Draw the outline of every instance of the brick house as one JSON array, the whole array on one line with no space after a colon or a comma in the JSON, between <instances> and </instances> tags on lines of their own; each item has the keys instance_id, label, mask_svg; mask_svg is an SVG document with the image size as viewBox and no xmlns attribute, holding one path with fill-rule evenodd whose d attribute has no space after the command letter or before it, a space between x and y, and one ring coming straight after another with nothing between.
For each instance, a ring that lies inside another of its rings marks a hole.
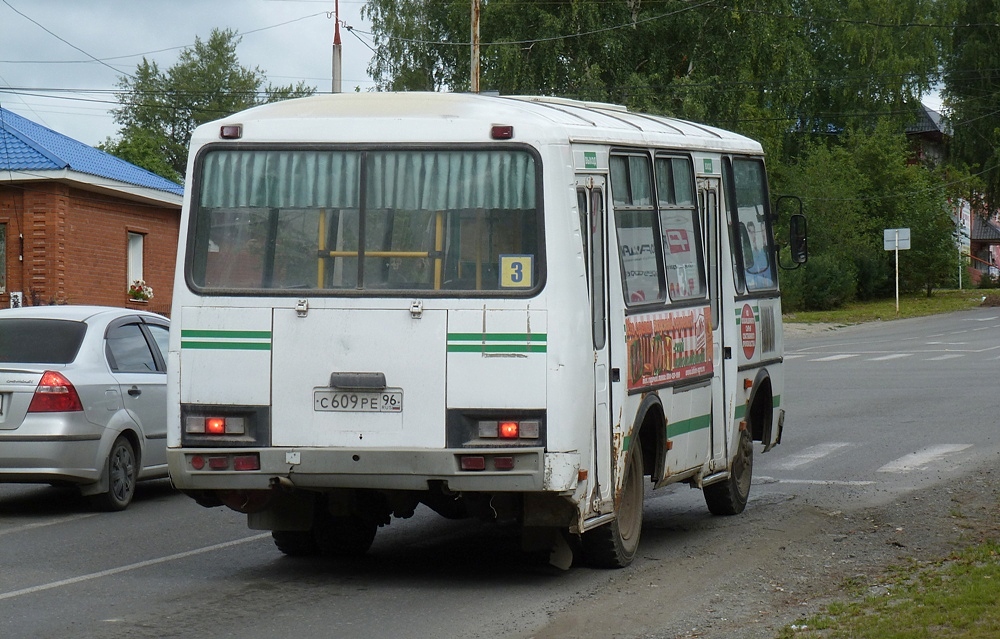
<instances>
[{"instance_id":1,"label":"brick house","mask_svg":"<svg viewBox=\"0 0 1000 639\"><path fill-rule=\"evenodd\" d=\"M56 304L96 304L112 306L138 306L166 314L170 311L183 187L120 159L83 144L0 107L0 306ZM131 281L142 279L152 288L153 298L143 303L132 300L127 294Z\"/></svg>"}]
</instances>

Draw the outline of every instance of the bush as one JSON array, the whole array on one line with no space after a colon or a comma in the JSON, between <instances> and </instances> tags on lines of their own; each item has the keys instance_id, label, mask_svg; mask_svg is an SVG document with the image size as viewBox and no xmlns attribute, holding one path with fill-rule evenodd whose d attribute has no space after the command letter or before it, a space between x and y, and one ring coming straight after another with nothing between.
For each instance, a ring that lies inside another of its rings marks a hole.
<instances>
[{"instance_id":1,"label":"bush","mask_svg":"<svg viewBox=\"0 0 1000 639\"><path fill-rule=\"evenodd\" d=\"M983 273L981 276L978 284L978 288L983 289L995 289L1000 288L1000 276L993 276L988 273Z\"/></svg>"},{"instance_id":2,"label":"bush","mask_svg":"<svg viewBox=\"0 0 1000 639\"><path fill-rule=\"evenodd\" d=\"M853 265L826 255L820 255L810 258L809 262L798 269L783 273L784 277L782 281L783 307L786 311L805 310L829 310L838 308L853 300L856 287L856 272Z\"/></svg>"}]
</instances>

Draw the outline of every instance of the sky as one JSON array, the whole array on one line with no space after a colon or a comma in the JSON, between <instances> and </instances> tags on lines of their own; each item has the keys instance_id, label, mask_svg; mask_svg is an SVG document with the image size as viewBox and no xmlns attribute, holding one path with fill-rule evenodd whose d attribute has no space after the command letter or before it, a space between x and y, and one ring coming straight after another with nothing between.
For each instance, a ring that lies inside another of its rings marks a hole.
<instances>
[{"instance_id":1,"label":"sky","mask_svg":"<svg viewBox=\"0 0 1000 639\"><path fill-rule=\"evenodd\" d=\"M118 133L110 111L117 106L114 94L120 77L132 73L144 57L165 71L175 64L182 48L193 46L196 37L206 41L214 28L237 30L243 37L235 52L242 67L260 67L270 84L281 86L303 81L323 93L331 90L335 0L0 0L0 106L81 142L95 146ZM360 18L363 0L339 0L342 49L342 91L368 90L374 85L366 70L372 56L370 26Z\"/></svg>"}]
</instances>

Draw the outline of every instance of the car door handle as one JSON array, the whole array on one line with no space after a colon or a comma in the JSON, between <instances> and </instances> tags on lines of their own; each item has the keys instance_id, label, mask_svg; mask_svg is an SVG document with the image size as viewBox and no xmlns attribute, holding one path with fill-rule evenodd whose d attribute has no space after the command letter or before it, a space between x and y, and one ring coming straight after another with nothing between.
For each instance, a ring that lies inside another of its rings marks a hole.
<instances>
[{"instance_id":1,"label":"car door handle","mask_svg":"<svg viewBox=\"0 0 1000 639\"><path fill-rule=\"evenodd\" d=\"M136 397L140 396L142 392L138 387L134 386L127 391L127 392L130 396L135 397Z\"/></svg>"}]
</instances>

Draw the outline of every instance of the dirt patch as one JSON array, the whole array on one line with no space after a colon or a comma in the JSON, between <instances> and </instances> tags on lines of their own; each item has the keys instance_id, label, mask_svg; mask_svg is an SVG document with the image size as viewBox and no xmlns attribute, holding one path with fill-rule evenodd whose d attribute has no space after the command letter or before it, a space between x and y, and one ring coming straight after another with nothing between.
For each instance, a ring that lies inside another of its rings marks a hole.
<instances>
[{"instance_id":1,"label":"dirt patch","mask_svg":"<svg viewBox=\"0 0 1000 639\"><path fill-rule=\"evenodd\" d=\"M998 475L990 469L981 469L959 481L928 491L912 493L882 507L830 513L797 499L770 496L771 503L755 503L739 518L716 518L692 535L674 535L669 559L644 557L593 593L582 593L579 601L550 614L550 624L529 636L539 639L578 637L634 638L773 639L782 628L820 611L826 603L880 591L887 568L940 559L961 546L1000 537ZM647 522L643 536L656 538L656 523Z\"/></svg>"}]
</instances>

